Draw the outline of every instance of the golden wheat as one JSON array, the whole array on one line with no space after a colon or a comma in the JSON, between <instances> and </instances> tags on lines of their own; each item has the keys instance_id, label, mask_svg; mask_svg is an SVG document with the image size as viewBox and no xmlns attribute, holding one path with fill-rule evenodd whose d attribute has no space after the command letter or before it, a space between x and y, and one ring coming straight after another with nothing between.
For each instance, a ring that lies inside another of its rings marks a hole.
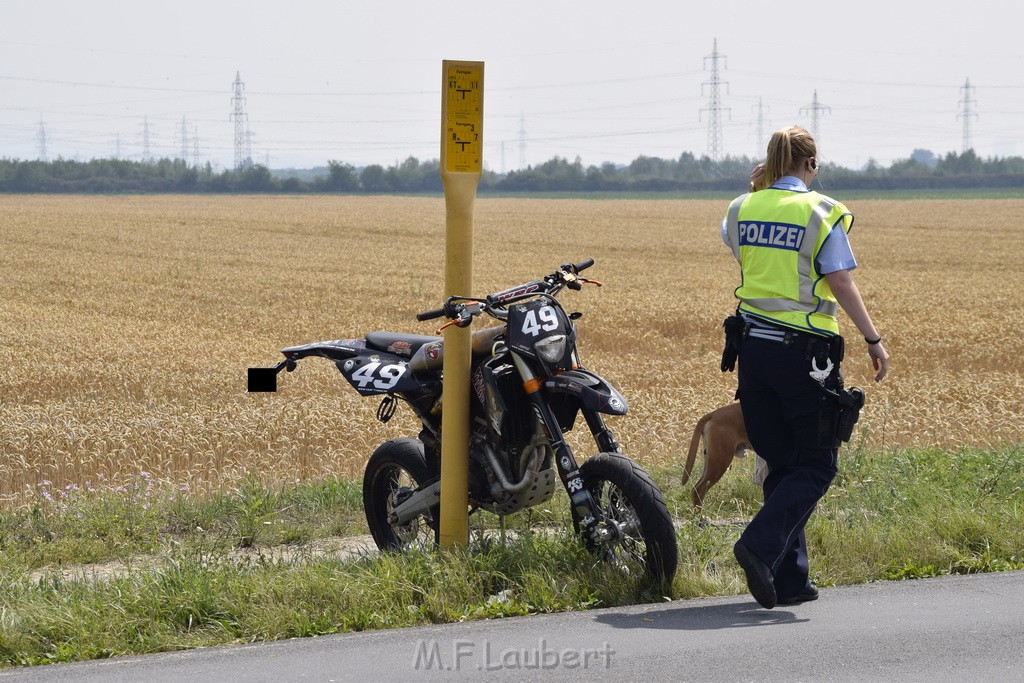
<instances>
[{"instance_id":1,"label":"golden wheat","mask_svg":"<svg viewBox=\"0 0 1024 683\"><path fill-rule=\"evenodd\" d=\"M376 328L431 334L436 323L416 323L414 313L438 306L443 284L444 200L436 198L302 197L4 197L3 247L0 256L0 501L21 502L44 479L53 486L130 476L142 471L201 489L226 486L251 473L271 483L325 475L357 476L375 444L393 435L416 433L408 412L385 427L374 420L375 401L358 397L329 363L310 362L282 379L278 395L244 394L246 367L276 363L280 347L316 340L360 336ZM631 402L631 413L612 424L626 451L647 465L675 462L685 450L696 417L731 400L736 376L718 371L722 319L733 309L738 270L718 233L724 201L477 199L475 223L475 293L488 293L545 274L561 263L593 256L598 263L589 273L607 286L563 295L569 310L581 309L580 340L585 363L618 385ZM959 447L1022 442L1023 342L1016 323L1024 248L1017 223L1024 200L908 201L851 201L857 220L851 239L861 265L854 275L893 356L891 377L876 387L861 340L847 320L848 348L847 383L868 387L868 402L855 443L876 450L907 446Z\"/></svg>"}]
</instances>

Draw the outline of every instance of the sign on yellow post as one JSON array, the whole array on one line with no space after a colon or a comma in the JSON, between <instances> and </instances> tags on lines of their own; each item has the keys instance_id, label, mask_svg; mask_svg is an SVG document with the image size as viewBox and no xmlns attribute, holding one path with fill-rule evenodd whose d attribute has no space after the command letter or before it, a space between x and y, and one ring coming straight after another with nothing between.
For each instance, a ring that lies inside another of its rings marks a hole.
<instances>
[{"instance_id":1,"label":"sign on yellow post","mask_svg":"<svg viewBox=\"0 0 1024 683\"><path fill-rule=\"evenodd\" d=\"M483 132L483 62L465 62L444 60L443 65L441 151L441 172L446 204L445 296L472 295L472 268L473 206L482 168ZM451 326L444 331L444 355L443 360L444 394L442 410L441 488L439 543L444 548L468 545L468 474L471 329Z\"/></svg>"},{"instance_id":2,"label":"sign on yellow post","mask_svg":"<svg viewBox=\"0 0 1024 683\"><path fill-rule=\"evenodd\" d=\"M444 137L442 148L443 173L471 173L479 175L482 170L483 94L483 62L455 62L445 61L445 86L443 107Z\"/></svg>"}]
</instances>

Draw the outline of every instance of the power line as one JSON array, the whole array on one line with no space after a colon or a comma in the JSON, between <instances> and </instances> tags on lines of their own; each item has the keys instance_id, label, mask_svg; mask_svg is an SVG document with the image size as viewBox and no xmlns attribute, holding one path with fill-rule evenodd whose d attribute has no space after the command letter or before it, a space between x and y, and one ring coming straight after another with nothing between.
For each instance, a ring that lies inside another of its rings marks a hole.
<instances>
[{"instance_id":1,"label":"power line","mask_svg":"<svg viewBox=\"0 0 1024 683\"><path fill-rule=\"evenodd\" d=\"M616 154L634 141L635 153L673 155L680 144L687 149L699 149L699 142L706 131L708 152L720 160L732 147L724 146L724 129L737 130L724 119L724 97L737 98L748 113L747 130L755 128L750 118L755 118L759 145L772 126L763 119L770 111L767 103L755 96L734 96L722 89L722 70L727 66L725 55L718 51L715 39L712 53L704 57L703 79L711 77L693 97L662 97L648 95L653 89L646 89L639 98L621 97L610 100L602 92L591 99L551 97L538 109L531 105L531 136L539 144L559 143L570 150L572 142L600 156L607 149ZM111 91L89 94L108 100L118 100L118 114L91 111L100 103L72 104L73 95L41 112L36 101L29 106L6 106L11 102L0 103L0 115L20 111L17 124L0 123L0 141L16 146L22 156L35 157L46 134L46 151L53 149L56 158L63 149L73 149L76 157L81 149L101 148L107 152L111 145L109 130L130 126L138 130L137 112L159 99L176 99L176 113L155 113L155 121L149 125L153 147L143 154L150 159L165 155L198 158L195 140L189 145L187 128L201 121L208 138L204 138L203 153L215 162L230 164L231 128L223 126L223 87L215 99L204 96L218 91L137 85L125 85L18 78L0 75L0 82L65 83L72 85L156 92L138 95ZM258 108L271 116L248 119L243 97L255 91L244 92L244 83L240 93L234 93L242 104L242 163L252 163L254 147L274 148L274 156L304 152L316 152L318 160L323 154L362 156L365 162L379 149L383 153L410 154L423 156L423 149L436 149L433 110L422 107L399 108L387 106L398 92L277 92L271 89L264 95L314 95L324 102L303 100L296 112L289 106L261 100ZM952 135L959 132L941 121L943 108L948 113L952 83L946 83L944 103L937 101L942 94L929 92L939 84L849 80L840 82L902 87L905 92L895 93L882 107L840 101L842 123L827 124L870 129L873 119L890 116L895 120L885 122L891 134L895 128L904 139L913 139L915 146L949 148ZM1024 86L970 84L963 86L956 121L962 124L964 149L978 145L986 147L994 135L1019 138L1021 122L1001 123L999 117L1011 114L1005 102L1001 107L999 97ZM518 142L521 167L526 167L525 115L513 113L523 105L517 102L497 115L494 108L489 116L507 131L501 137L508 141L508 167L515 168L513 156ZM676 78L690 74L659 72L655 74L645 73L644 78L608 78L583 81L514 86L492 90L508 93L590 85L610 86L644 80ZM422 122L431 124L408 128L408 133L385 142L370 134L362 135L357 126ZM820 139L820 115L831 110L820 103L815 90L815 102L801 110L816 118L811 128ZM700 123L679 127L680 110L695 106L702 109ZM805 103L798 94L788 101L770 98L772 109L801 107ZM986 121L978 124L976 89L982 90L986 108ZM135 132L135 143L125 142L124 155L139 158L139 132ZM351 97L355 100L338 114L333 113L336 98ZM806 82L807 76L775 72L769 76ZM655 93L674 96L673 83L663 82ZM933 123L913 119L937 113L940 121ZM168 139L161 140L159 130L169 129ZM103 132L98 124L108 120L112 123ZM428 89L414 93L433 96L437 93ZM586 128L577 114L587 113ZM248 126L254 125L261 137L256 138ZM74 106L83 107L79 112L62 111ZM294 88L300 90L320 87L316 84ZM379 102L354 96L373 95ZM177 97L178 93L189 93L200 97ZM981 140L973 142L973 132L978 130ZM928 133L934 141L920 139L922 133ZM195 99L195 107L180 102ZM45 126L37 117L51 120ZM596 132L584 133L592 125ZM709 120L703 120L704 111L709 114ZM180 131L182 140L175 140Z\"/></svg>"}]
</instances>

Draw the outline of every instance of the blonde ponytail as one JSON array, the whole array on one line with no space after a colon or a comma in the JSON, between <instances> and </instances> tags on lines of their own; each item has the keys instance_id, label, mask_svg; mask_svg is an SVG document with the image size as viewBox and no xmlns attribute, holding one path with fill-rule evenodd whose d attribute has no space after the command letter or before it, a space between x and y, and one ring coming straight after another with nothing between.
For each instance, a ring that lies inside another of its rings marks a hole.
<instances>
[{"instance_id":1,"label":"blonde ponytail","mask_svg":"<svg viewBox=\"0 0 1024 683\"><path fill-rule=\"evenodd\" d=\"M798 162L808 158L816 156L816 145L810 133L800 126L790 126L775 131L769 140L764 173L755 184L754 190L760 190L770 187L781 177L796 171Z\"/></svg>"}]
</instances>

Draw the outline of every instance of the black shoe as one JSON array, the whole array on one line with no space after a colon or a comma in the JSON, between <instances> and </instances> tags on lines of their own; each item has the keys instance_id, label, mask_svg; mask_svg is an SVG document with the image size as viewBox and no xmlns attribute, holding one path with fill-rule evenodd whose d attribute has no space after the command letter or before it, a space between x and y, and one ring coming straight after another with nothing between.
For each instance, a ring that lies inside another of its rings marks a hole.
<instances>
[{"instance_id":1,"label":"black shoe","mask_svg":"<svg viewBox=\"0 0 1024 683\"><path fill-rule=\"evenodd\" d=\"M749 592L761 606L767 609L771 609L777 605L777 598L773 582L773 577L770 568L738 540L734 546L734 554L739 564L745 573Z\"/></svg>"},{"instance_id":2,"label":"black shoe","mask_svg":"<svg viewBox=\"0 0 1024 683\"><path fill-rule=\"evenodd\" d=\"M798 604L818 599L819 595L817 588L812 585L795 595L786 597L780 597L776 600L778 605L791 605Z\"/></svg>"}]
</instances>

